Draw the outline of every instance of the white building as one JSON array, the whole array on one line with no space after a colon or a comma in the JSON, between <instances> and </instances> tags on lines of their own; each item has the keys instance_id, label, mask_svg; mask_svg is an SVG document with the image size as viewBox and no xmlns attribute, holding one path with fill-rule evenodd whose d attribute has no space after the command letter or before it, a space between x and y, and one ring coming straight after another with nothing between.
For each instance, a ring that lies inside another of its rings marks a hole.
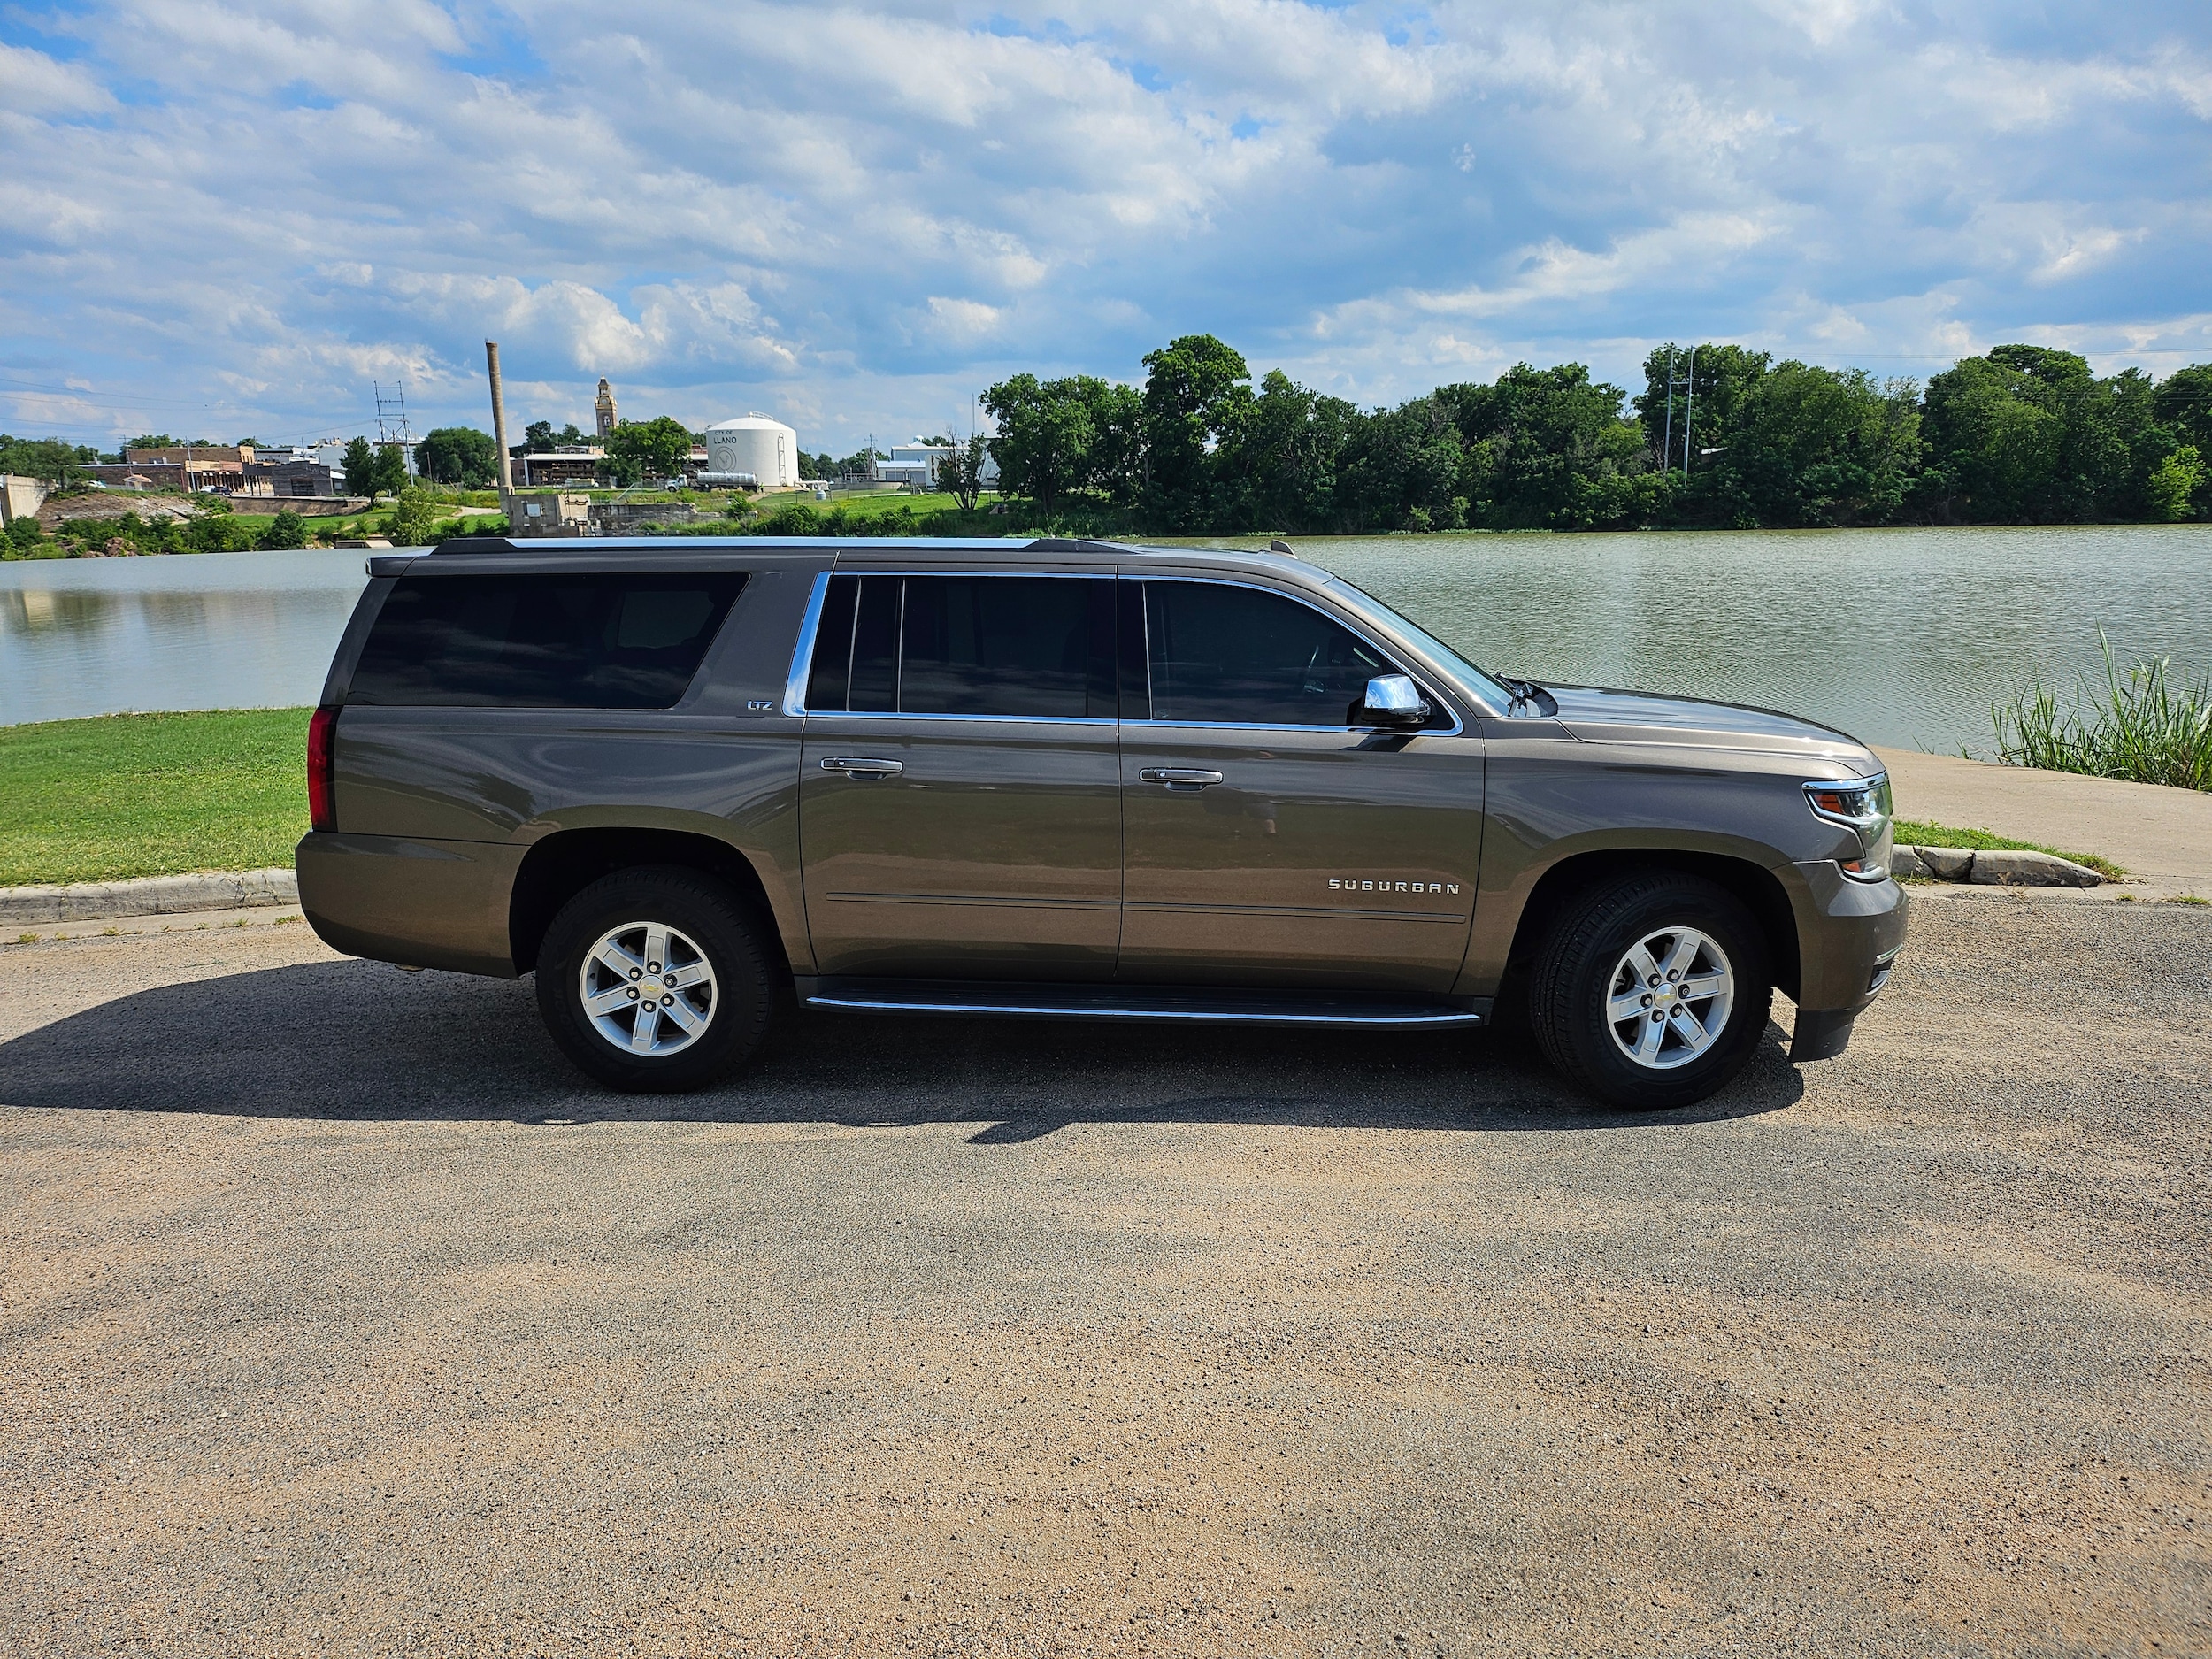
<instances>
[{"instance_id":1,"label":"white building","mask_svg":"<svg viewBox=\"0 0 2212 1659\"><path fill-rule=\"evenodd\" d=\"M941 488L940 474L946 462L957 453L953 446L933 445L918 437L907 446L894 445L886 456L871 464L871 477L877 481L900 483L918 491L933 491ZM981 480L986 488L996 487L999 469L986 449Z\"/></svg>"},{"instance_id":2,"label":"white building","mask_svg":"<svg viewBox=\"0 0 2212 1659\"><path fill-rule=\"evenodd\" d=\"M798 438L795 430L764 414L757 412L710 426L704 434L708 460L697 480L705 486L748 484L764 489L792 488L800 485Z\"/></svg>"}]
</instances>

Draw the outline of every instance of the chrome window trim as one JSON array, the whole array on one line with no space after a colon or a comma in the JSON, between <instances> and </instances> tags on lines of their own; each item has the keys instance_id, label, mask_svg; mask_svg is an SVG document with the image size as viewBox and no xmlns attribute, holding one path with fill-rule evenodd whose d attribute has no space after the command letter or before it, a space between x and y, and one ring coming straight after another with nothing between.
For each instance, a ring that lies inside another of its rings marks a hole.
<instances>
[{"instance_id":1,"label":"chrome window trim","mask_svg":"<svg viewBox=\"0 0 2212 1659\"><path fill-rule=\"evenodd\" d=\"M1120 723L1113 719L1087 717L1050 717L863 710L806 710L806 718L811 720L854 718L869 720L932 721L951 721L1058 726L1114 726Z\"/></svg>"},{"instance_id":2,"label":"chrome window trim","mask_svg":"<svg viewBox=\"0 0 2212 1659\"><path fill-rule=\"evenodd\" d=\"M812 719L849 718L873 719L984 721L1002 724L1111 726L1216 730L1367 733L1391 729L1368 726L1186 720L1123 720L1090 718L911 713L901 711L809 710L804 702L829 581L835 576L934 576L1024 578L1034 580L1181 581L1242 588L1300 603L1394 661L1407 654L1382 645L1361 629L1296 593L1262 583L1208 576L1087 571L1052 572L1029 567L986 570L864 566L849 569L835 567L818 574L802 621L782 706L785 715ZM1419 728L1402 733L1407 736L1458 737L1467 729L1457 708L1444 701L1453 722L1449 728ZM1149 701L1148 613L1146 665ZM1453 682L1431 670L1428 678Z\"/></svg>"},{"instance_id":3,"label":"chrome window trim","mask_svg":"<svg viewBox=\"0 0 2212 1659\"><path fill-rule=\"evenodd\" d=\"M788 717L804 715L804 694L828 586L834 570L825 570L818 574L811 589L798 633L784 696L782 712Z\"/></svg>"}]
</instances>

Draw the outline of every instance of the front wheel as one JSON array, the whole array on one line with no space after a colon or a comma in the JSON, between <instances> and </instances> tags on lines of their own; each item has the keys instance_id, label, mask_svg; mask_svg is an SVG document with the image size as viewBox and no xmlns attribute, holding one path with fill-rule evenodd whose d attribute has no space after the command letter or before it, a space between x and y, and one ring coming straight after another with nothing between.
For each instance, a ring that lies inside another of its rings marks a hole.
<instances>
[{"instance_id":1,"label":"front wheel","mask_svg":"<svg viewBox=\"0 0 2212 1659\"><path fill-rule=\"evenodd\" d=\"M608 1087L635 1093L680 1092L704 1086L751 1056L764 1036L774 993L769 958L755 930L720 883L680 868L640 868L615 872L584 889L557 912L541 947L536 972L540 1011L554 1041L578 1067Z\"/></svg>"},{"instance_id":2,"label":"front wheel","mask_svg":"<svg viewBox=\"0 0 2212 1659\"><path fill-rule=\"evenodd\" d=\"M1663 1110L1694 1103L1719 1089L1748 1063L1765 1028L1771 1001L1771 972L1763 934L1744 905L1728 892L1700 879L1666 871L1626 875L1603 885L1568 908L1543 943L1530 985L1529 1009L1535 1036L1549 1059L1571 1082L1613 1105L1636 1110Z\"/></svg>"}]
</instances>

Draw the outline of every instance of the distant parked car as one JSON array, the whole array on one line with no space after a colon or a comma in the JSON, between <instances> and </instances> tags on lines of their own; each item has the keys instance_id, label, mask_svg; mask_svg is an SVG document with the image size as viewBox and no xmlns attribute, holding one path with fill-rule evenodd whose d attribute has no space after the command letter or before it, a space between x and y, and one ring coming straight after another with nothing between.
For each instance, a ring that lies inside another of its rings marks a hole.
<instances>
[{"instance_id":1,"label":"distant parked car","mask_svg":"<svg viewBox=\"0 0 2212 1659\"><path fill-rule=\"evenodd\" d=\"M1774 712L1617 691L1541 687L1487 673L1342 580L1291 557L1061 541L466 541L380 557L334 659L309 741L312 829L296 850L304 913L330 945L359 956L503 977L533 972L548 1029L581 1070L621 1090L701 1087L755 1052L780 987L818 1008L1412 1031L1488 1025L1518 995L1542 1049L1578 1087L1621 1107L1678 1107L1721 1087L1756 1048L1778 986L1795 1002L1794 1060L1833 1056L1891 972L1905 935L1906 897L1889 878L1890 790L1875 757L1847 735Z\"/></svg>"}]
</instances>

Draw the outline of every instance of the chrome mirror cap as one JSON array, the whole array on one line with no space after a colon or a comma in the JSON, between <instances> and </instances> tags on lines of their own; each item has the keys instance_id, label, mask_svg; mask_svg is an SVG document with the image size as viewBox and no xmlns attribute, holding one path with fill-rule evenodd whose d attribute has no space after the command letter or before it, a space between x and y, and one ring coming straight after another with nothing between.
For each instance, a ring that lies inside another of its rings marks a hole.
<instances>
[{"instance_id":1,"label":"chrome mirror cap","mask_svg":"<svg viewBox=\"0 0 2212 1659\"><path fill-rule=\"evenodd\" d=\"M1372 678L1368 683L1360 711L1363 718L1375 725L1398 726L1417 726L1425 723L1432 714L1432 705L1423 697L1415 681L1406 675L1394 674Z\"/></svg>"}]
</instances>

